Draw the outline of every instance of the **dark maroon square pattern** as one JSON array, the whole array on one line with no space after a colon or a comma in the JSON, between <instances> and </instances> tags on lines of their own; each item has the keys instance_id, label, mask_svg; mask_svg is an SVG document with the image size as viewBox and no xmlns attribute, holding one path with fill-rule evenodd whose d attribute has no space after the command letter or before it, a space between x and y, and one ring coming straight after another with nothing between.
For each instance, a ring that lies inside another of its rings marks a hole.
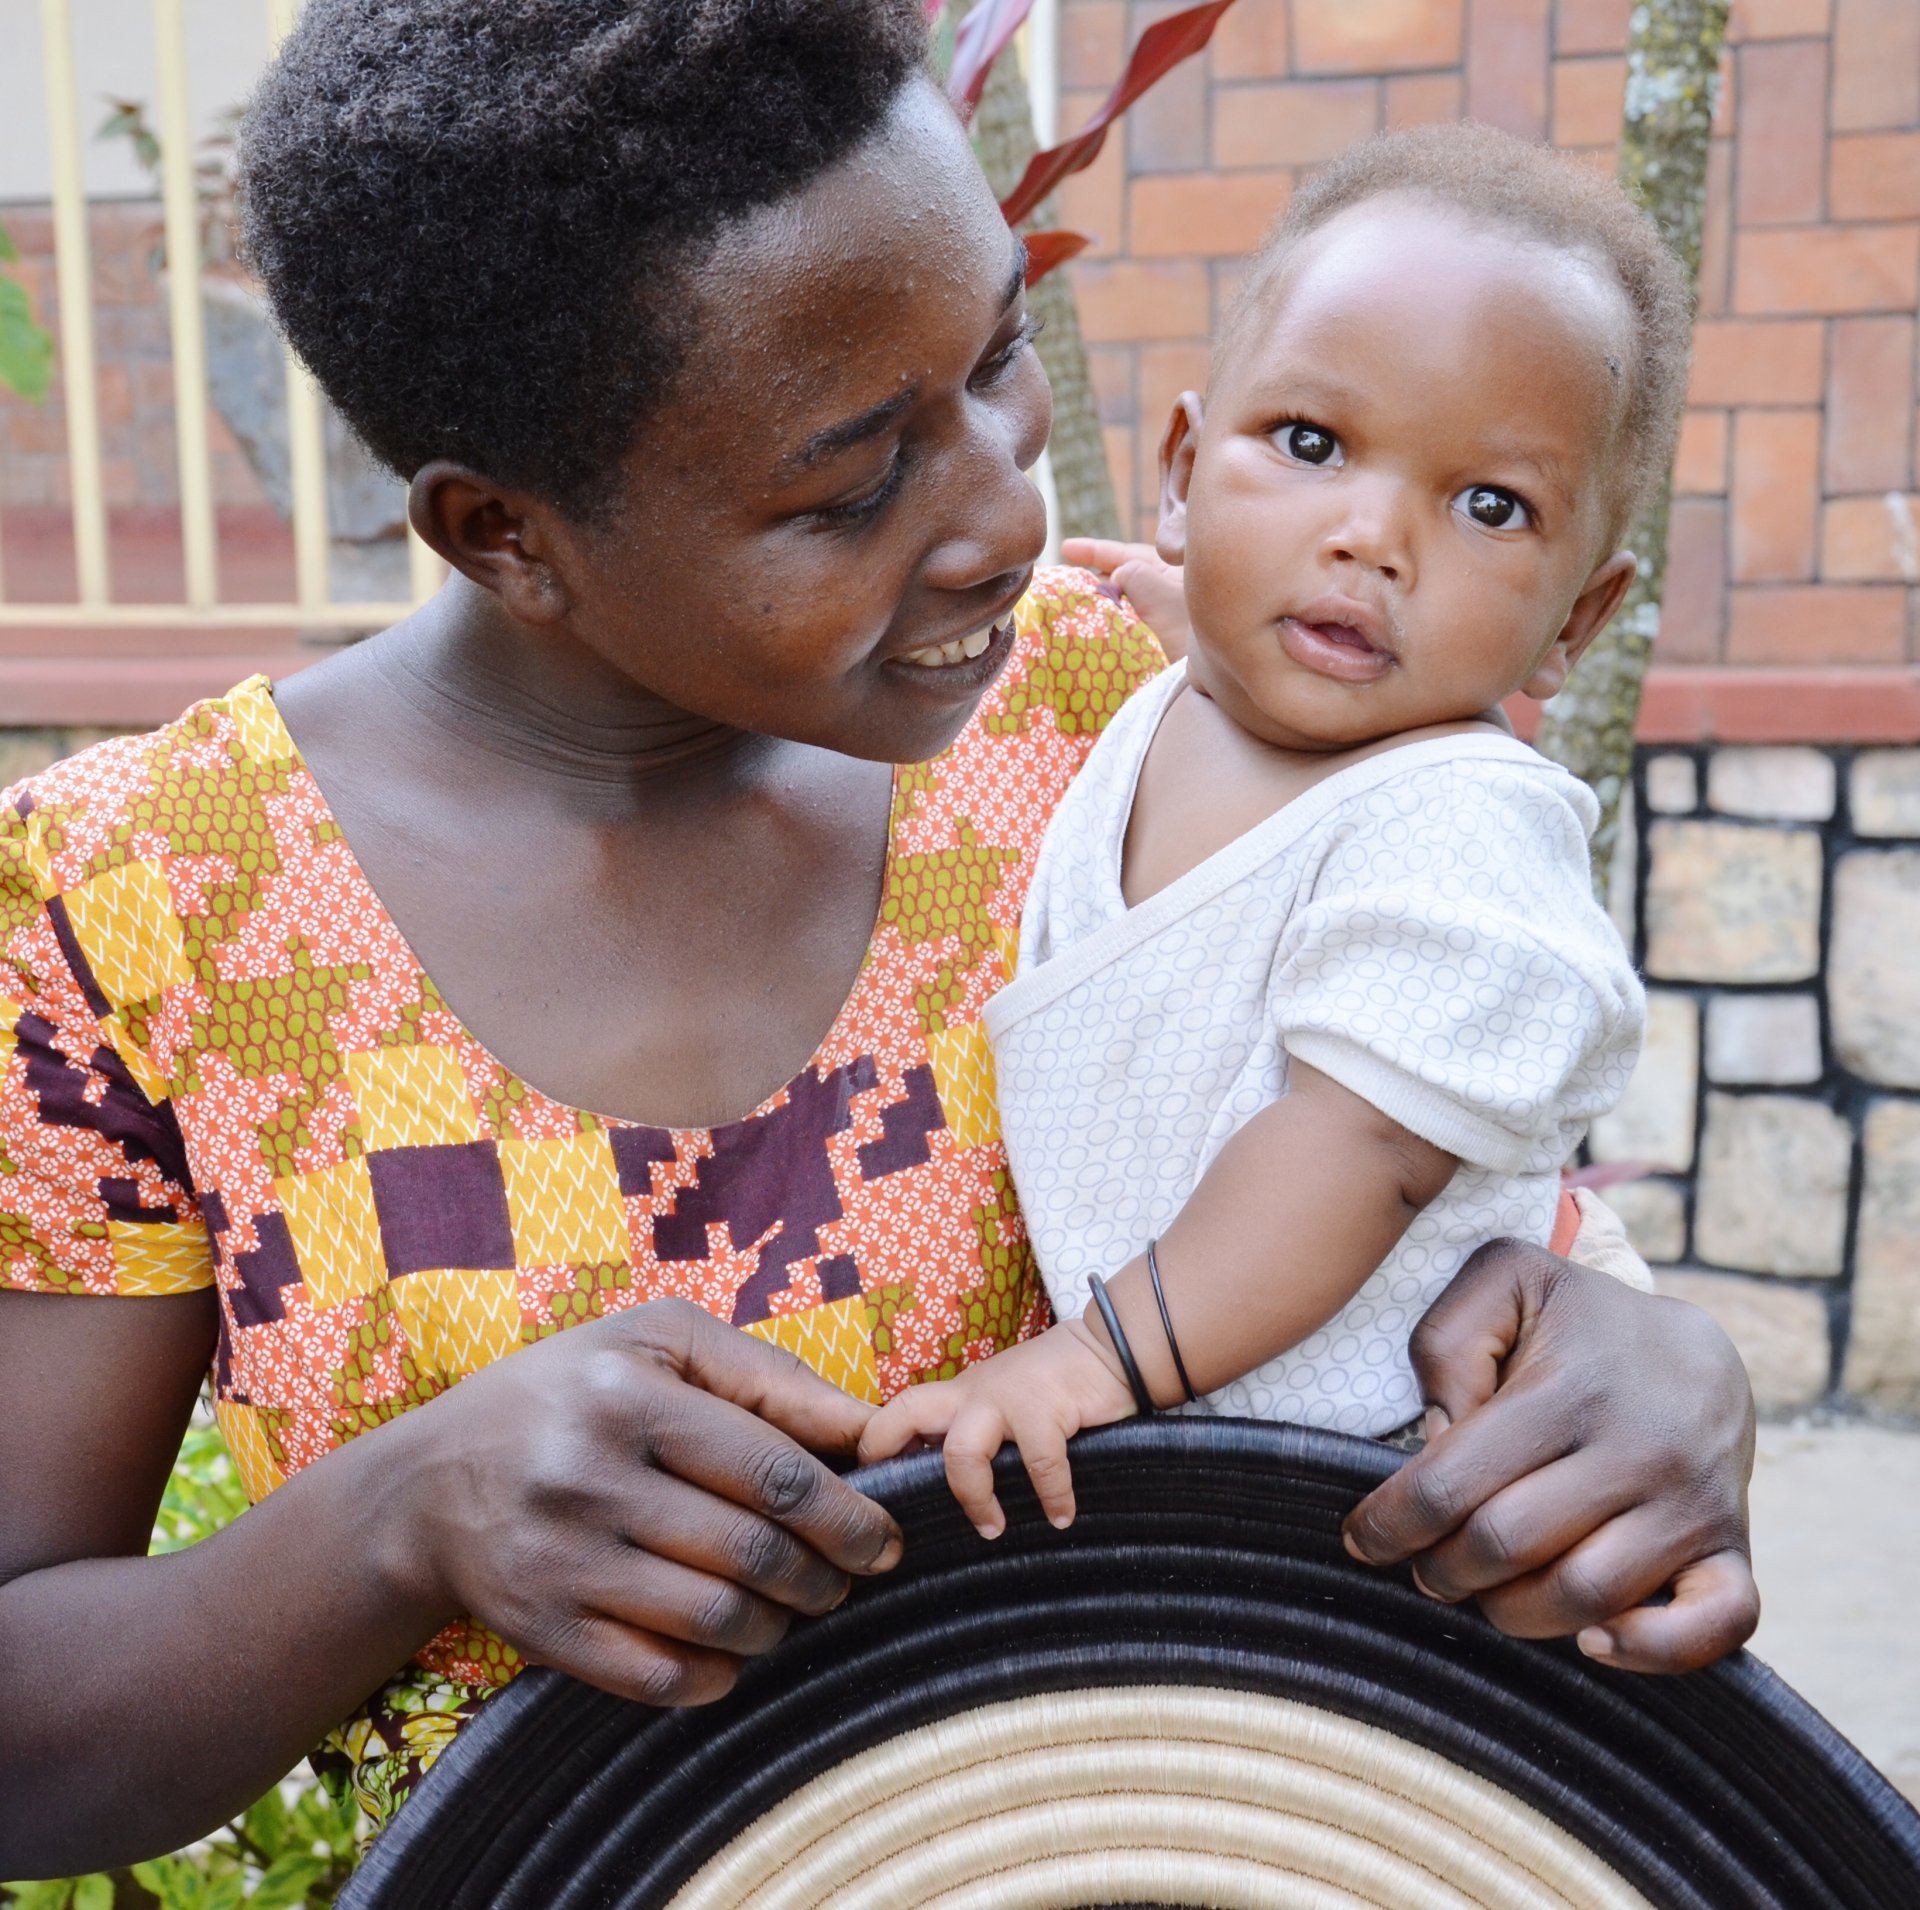
<instances>
[{"instance_id":1,"label":"dark maroon square pattern","mask_svg":"<svg viewBox=\"0 0 1920 1910\"><path fill-rule=\"evenodd\" d=\"M503 1269L517 1265L507 1195L496 1142L484 1141L464 1144L399 1147L372 1151L367 1159L388 1273L392 1277L430 1268Z\"/></svg>"}]
</instances>

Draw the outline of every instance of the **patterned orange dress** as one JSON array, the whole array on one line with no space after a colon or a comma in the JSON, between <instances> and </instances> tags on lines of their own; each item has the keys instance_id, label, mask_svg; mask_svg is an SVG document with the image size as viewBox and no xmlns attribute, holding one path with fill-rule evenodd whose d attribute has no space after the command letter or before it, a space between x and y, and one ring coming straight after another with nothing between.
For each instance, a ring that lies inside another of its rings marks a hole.
<instances>
[{"instance_id":1,"label":"patterned orange dress","mask_svg":"<svg viewBox=\"0 0 1920 1910\"><path fill-rule=\"evenodd\" d=\"M1106 721L1163 660L1151 634L1080 572L1043 573L1018 612L1016 655L955 744L937 760L896 772L883 903L859 979L815 1057L745 1118L707 1131L651 1128L562 1106L510 1072L463 1028L371 889L259 677L153 734L107 742L0 795L0 1285L28 1291L133 1296L217 1288L221 1313L212 1405L252 1502L296 1471L520 1346L620 1307L675 1294L801 1356L832 1382L875 1402L997 1351L1046 1324L1045 1302L1011 1190L979 1009L1008 974L1031 860L1054 807ZM507 1643L468 1621L442 1633L315 1756L317 1766L382 1822L460 1726L519 1666Z\"/></svg>"}]
</instances>

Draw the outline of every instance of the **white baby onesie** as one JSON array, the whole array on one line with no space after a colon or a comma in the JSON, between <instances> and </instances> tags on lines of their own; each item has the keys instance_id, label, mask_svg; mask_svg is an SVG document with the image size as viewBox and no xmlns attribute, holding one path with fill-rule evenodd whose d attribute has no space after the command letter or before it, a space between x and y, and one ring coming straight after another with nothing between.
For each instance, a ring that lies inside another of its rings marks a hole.
<instances>
[{"instance_id":1,"label":"white baby onesie","mask_svg":"<svg viewBox=\"0 0 1920 1910\"><path fill-rule=\"evenodd\" d=\"M1099 742L1050 822L1024 908L1016 978L985 1006L1011 1169L1047 1290L1061 1318L1086 1310L1089 1273L1111 1276L1168 1227L1228 1137L1286 1091L1288 1056L1298 1056L1463 1163L1347 1307L1304 1342L1205 1398L1201 1409L1376 1434L1406 1424L1422 1406L1406 1350L1412 1328L1475 1246L1498 1235L1549 1241L1563 1167L1593 1117L1618 1101L1637 1054L1645 1001L1625 948L1591 893L1587 843L1598 809L1581 782L1515 739L1487 734L1428 740L1389 750L1338 772L1132 909L1120 888L1124 834L1147 744L1186 675L1178 664L1135 694Z\"/></svg>"}]
</instances>

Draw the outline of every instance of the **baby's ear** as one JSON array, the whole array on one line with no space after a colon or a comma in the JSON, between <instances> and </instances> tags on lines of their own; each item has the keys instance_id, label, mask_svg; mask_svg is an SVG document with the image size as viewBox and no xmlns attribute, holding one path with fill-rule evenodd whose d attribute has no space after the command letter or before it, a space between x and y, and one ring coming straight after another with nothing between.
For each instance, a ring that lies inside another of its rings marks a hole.
<instances>
[{"instance_id":1,"label":"baby's ear","mask_svg":"<svg viewBox=\"0 0 1920 1910\"><path fill-rule=\"evenodd\" d=\"M1615 615L1637 571L1637 561L1631 552L1619 551L1599 566L1592 574L1554 642L1522 687L1523 693L1541 702L1558 694L1575 664Z\"/></svg>"},{"instance_id":2,"label":"baby's ear","mask_svg":"<svg viewBox=\"0 0 1920 1910\"><path fill-rule=\"evenodd\" d=\"M1156 550L1165 563L1178 566L1185 562L1187 501L1203 414L1203 400L1197 391L1182 392L1172 411L1160 447L1161 488Z\"/></svg>"}]
</instances>

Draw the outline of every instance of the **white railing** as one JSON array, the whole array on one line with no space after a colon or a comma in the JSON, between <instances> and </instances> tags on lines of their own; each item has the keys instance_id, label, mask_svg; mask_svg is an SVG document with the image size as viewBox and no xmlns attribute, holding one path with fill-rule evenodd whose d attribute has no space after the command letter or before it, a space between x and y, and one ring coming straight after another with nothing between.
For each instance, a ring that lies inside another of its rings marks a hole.
<instances>
[{"instance_id":1,"label":"white railing","mask_svg":"<svg viewBox=\"0 0 1920 1910\"><path fill-rule=\"evenodd\" d=\"M9 602L0 577L0 627L225 627L371 629L395 621L434 591L445 575L442 561L409 530L411 602L335 601L330 597L324 404L309 374L288 354L287 407L295 593L291 602L220 602L195 157L184 0L154 0L157 99L170 317L184 590L179 604L114 603L110 586L108 521L103 479L87 206L70 0L40 0L41 52L46 98L58 307L58 373L65 404L77 602ZM277 45L295 19L300 0L265 0L273 42Z\"/></svg>"}]
</instances>

